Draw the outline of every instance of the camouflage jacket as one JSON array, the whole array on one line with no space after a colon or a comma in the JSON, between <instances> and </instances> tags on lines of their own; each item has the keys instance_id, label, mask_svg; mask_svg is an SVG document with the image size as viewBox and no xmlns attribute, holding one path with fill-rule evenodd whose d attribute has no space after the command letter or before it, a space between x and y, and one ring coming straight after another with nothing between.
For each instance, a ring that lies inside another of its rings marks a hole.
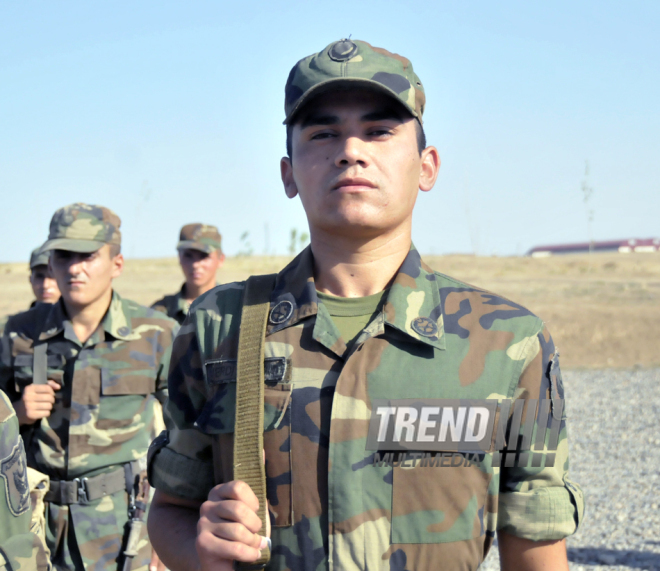
<instances>
[{"instance_id":1,"label":"camouflage jacket","mask_svg":"<svg viewBox=\"0 0 660 571\"><path fill-rule=\"evenodd\" d=\"M185 283L178 292L174 294L165 296L151 305L151 308L166 314L169 317L175 320L180 324L182 324L189 310L191 304L183 296L185 285Z\"/></svg>"},{"instance_id":2,"label":"camouflage jacket","mask_svg":"<svg viewBox=\"0 0 660 571\"><path fill-rule=\"evenodd\" d=\"M54 305L38 304L35 308L12 317L7 324L0 346L0 386L14 402L18 400L25 386L33 381L33 345L47 343L48 378L61 384L50 416L33 425L21 427L27 443L27 464L55 480L72 480L112 471L145 455L153 434L155 401L165 402L167 396L166 379L172 344L178 325L162 314L122 298L115 291L108 310L97 331L82 345L77 338L61 301ZM118 554L127 517L127 493L123 491L92 502L68 506L69 524L73 526L84 562L103 560L109 566ZM47 540L52 553L56 556L67 511L67 507L50 503L47 508ZM140 555L147 558L149 549L145 549ZM148 546L145 529L143 546ZM71 554L64 553L67 564ZM102 528L94 520L103 521Z\"/></svg>"},{"instance_id":3,"label":"camouflage jacket","mask_svg":"<svg viewBox=\"0 0 660 571\"><path fill-rule=\"evenodd\" d=\"M43 571L51 569L41 541L30 530L31 513L30 496L24 446L20 435L18 420L10 401L4 392L0 391L0 570L31 571L36 570Z\"/></svg>"},{"instance_id":4,"label":"camouflage jacket","mask_svg":"<svg viewBox=\"0 0 660 571\"><path fill-rule=\"evenodd\" d=\"M412 247L393 282L382 312L368 325L348 352L323 304L318 304L313 275L313 257L308 247L279 274L272 296L265 348L265 446L268 498L273 524L271 569L309 570L326 569L435 569L439 560L452 569L476 569L488 551L498 528L532 540L560 539L576 531L583 505L581 490L567 479L568 451L565 423L561 431L554 468L501 468L493 466L491 452L470 466L446 468L412 465L395 467L374 465L373 454L365 449L373 398L550 399L549 366L556 349L541 320L517 304L431 270ZM243 283L222 285L196 300L174 344L167 406L174 428L160 436L150 449L150 478L154 486L176 496L204 501L213 484L212 439L219 439L225 480L230 479L235 398L235 373Z\"/></svg>"}]
</instances>

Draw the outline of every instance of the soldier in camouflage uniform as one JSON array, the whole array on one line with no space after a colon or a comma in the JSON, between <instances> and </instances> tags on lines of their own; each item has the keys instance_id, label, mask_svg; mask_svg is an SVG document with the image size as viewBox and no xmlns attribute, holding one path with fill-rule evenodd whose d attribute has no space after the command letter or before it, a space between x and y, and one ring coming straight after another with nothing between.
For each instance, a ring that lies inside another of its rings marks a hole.
<instances>
[{"instance_id":1,"label":"soldier in camouflage uniform","mask_svg":"<svg viewBox=\"0 0 660 571\"><path fill-rule=\"evenodd\" d=\"M426 265L411 242L412 211L419 190L430 191L440 168L437 150L425 144L421 122L426 96L409 60L360 41L341 40L298 62L290 73L285 93L288 156L280 162L287 196L300 195L310 225L311 245L276 276L265 338L265 396L264 445L272 546L269 570L393 570L477 569L497 536L504 569L568 569L564 538L576 531L584 507L581 489L569 480L567 433L563 417L554 466L541 451L540 462L500 468L489 450L471 464L458 467L424 466L419 460L400 466L375 465L373 452L365 449L373 400L410 398L543 400L564 397L555 346L541 319L512 301L436 272ZM236 363L244 282L219 286L196 301L174 342L167 409L174 425L150 446L150 481L157 488L149 521L151 539L169 568L231 570L231 560L254 562L267 544L256 510L258 500L245 483L232 481L232 444L235 419Z\"/></svg>"},{"instance_id":2,"label":"soldier in camouflage uniform","mask_svg":"<svg viewBox=\"0 0 660 571\"><path fill-rule=\"evenodd\" d=\"M25 439L28 465L50 477L50 490L46 496L46 539L56 569L115 569L124 562L123 545L131 528L134 532L133 569L146 568L153 554L144 526L140 534L140 524L129 526L129 506L134 517L145 510L148 497L145 454L151 439L156 401L164 402L167 396L166 379L172 341L179 325L162 314L123 298L112 289L112 281L122 270L120 219L107 208L76 203L58 210L52 218L49 239L42 249L52 252L50 265L63 296L55 305L40 304L10 319L0 342L0 386L12 400Z\"/></svg>"},{"instance_id":3,"label":"soldier in camouflage uniform","mask_svg":"<svg viewBox=\"0 0 660 571\"><path fill-rule=\"evenodd\" d=\"M213 288L216 284L216 272L224 261L224 255L221 250L221 235L215 226L196 223L190 223L181 228L180 237L177 247L181 267L185 277L185 281L179 292L164 297L153 304L153 308L166 314L181 324L187 315L190 305L197 297Z\"/></svg>"},{"instance_id":4,"label":"soldier in camouflage uniform","mask_svg":"<svg viewBox=\"0 0 660 571\"><path fill-rule=\"evenodd\" d=\"M38 303L56 303L60 296L60 293L57 284L49 270L48 263L50 252L41 252L41 248L37 248L31 252L29 265L30 269L29 281L36 299L30 305L30 309ZM10 316L6 316L0 319L0 335L2 334L5 325Z\"/></svg>"},{"instance_id":5,"label":"soldier in camouflage uniform","mask_svg":"<svg viewBox=\"0 0 660 571\"><path fill-rule=\"evenodd\" d=\"M31 506L24 446L19 430L19 424L14 410L7 396L0 389L0 571L47 571L50 567L43 545L37 536L30 532Z\"/></svg>"},{"instance_id":6,"label":"soldier in camouflage uniform","mask_svg":"<svg viewBox=\"0 0 660 571\"><path fill-rule=\"evenodd\" d=\"M50 251L42 251L40 247L32 251L30 258L30 273L29 280L36 299L30 307L34 307L35 303L46 303L53 304L57 302L60 296L60 292L56 282L49 269L48 262L49 264Z\"/></svg>"}]
</instances>

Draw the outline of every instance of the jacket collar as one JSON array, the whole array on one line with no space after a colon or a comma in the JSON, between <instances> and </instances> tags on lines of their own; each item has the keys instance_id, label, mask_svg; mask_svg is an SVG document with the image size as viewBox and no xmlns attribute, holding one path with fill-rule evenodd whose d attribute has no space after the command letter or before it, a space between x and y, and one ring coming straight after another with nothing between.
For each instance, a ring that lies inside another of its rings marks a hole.
<instances>
[{"instance_id":1,"label":"jacket collar","mask_svg":"<svg viewBox=\"0 0 660 571\"><path fill-rule=\"evenodd\" d=\"M414 340L441 350L445 350L445 338L440 295L435 274L422 260L416 248L412 246L393 281L380 317L374 320L368 329L372 336L384 333L385 323ZM320 311L313 274L314 262L310 245L278 274L271 298L271 308L267 328L267 335L294 325L303 319L317 314L313 337L337 354L344 354L345 344L336 338L336 330L325 311Z\"/></svg>"},{"instance_id":2,"label":"jacket collar","mask_svg":"<svg viewBox=\"0 0 660 571\"><path fill-rule=\"evenodd\" d=\"M117 339L123 340L127 340L131 339L132 328L129 313L126 307L126 303L116 291L113 291L110 305L100 325L106 333ZM39 336L39 340L48 340L63 332L65 337L75 341L76 339L71 323L67 315L63 300L61 299L51 307L48 314L41 332Z\"/></svg>"}]
</instances>

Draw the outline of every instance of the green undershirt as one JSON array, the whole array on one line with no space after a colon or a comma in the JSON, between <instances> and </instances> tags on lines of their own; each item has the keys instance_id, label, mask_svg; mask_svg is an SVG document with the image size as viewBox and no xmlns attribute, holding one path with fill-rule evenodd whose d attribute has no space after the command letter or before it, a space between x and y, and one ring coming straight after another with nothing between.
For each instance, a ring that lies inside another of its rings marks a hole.
<instances>
[{"instance_id":1,"label":"green undershirt","mask_svg":"<svg viewBox=\"0 0 660 571\"><path fill-rule=\"evenodd\" d=\"M350 298L338 297L317 291L319 302L325 306L348 349L363 330L380 310L382 304L387 296L388 289L378 293L364 297Z\"/></svg>"}]
</instances>

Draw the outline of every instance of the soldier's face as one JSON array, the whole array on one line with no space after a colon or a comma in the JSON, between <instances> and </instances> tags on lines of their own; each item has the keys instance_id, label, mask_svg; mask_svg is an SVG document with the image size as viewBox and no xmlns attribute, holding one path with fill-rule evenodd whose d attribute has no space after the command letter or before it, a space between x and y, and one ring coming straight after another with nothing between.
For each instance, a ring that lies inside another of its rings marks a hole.
<instances>
[{"instance_id":1,"label":"soldier's face","mask_svg":"<svg viewBox=\"0 0 660 571\"><path fill-rule=\"evenodd\" d=\"M287 196L292 198L299 194L307 215L312 235L327 234L369 239L390 233L409 232L418 189L429 191L435 182L439 165L438 151L431 146L419 153L415 120L387 96L367 90L353 90L325 94L312 101L302 112L291 132L292 160L282 158L281 173Z\"/></svg>"},{"instance_id":2,"label":"soldier's face","mask_svg":"<svg viewBox=\"0 0 660 571\"><path fill-rule=\"evenodd\" d=\"M60 292L56 281L52 275L47 265L40 265L32 268L29 280L35 297L38 302L48 303L52 304L57 302L60 296Z\"/></svg>"},{"instance_id":3,"label":"soldier's face","mask_svg":"<svg viewBox=\"0 0 660 571\"><path fill-rule=\"evenodd\" d=\"M186 283L196 287L202 287L215 282L216 278L216 273L221 264L225 256L215 251L207 253L192 249L185 249L178 252L181 267L184 274Z\"/></svg>"},{"instance_id":4,"label":"soldier's face","mask_svg":"<svg viewBox=\"0 0 660 571\"><path fill-rule=\"evenodd\" d=\"M120 275L123 268L123 257L120 253L112 257L109 245L105 245L94 253L80 253L63 250L53 250L50 259L50 267L59 287L64 301L77 307L85 307L100 299L112 289L112 280Z\"/></svg>"}]
</instances>

